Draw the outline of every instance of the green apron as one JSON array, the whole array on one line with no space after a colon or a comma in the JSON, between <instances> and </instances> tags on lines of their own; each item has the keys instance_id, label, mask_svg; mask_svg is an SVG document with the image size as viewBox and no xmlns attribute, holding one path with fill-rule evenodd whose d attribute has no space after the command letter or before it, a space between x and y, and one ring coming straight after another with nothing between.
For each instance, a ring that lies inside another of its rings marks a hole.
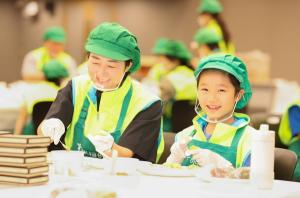
<instances>
[{"instance_id":1,"label":"green apron","mask_svg":"<svg viewBox=\"0 0 300 198\"><path fill-rule=\"evenodd\" d=\"M28 122L24 127L22 133L24 135L37 135L37 134L34 128L32 121Z\"/></svg>"},{"instance_id":2,"label":"green apron","mask_svg":"<svg viewBox=\"0 0 300 198\"><path fill-rule=\"evenodd\" d=\"M294 142L290 145L288 149L295 152L297 155L297 162L294 172L293 176L293 180L298 181L300 181L300 141L295 141L297 142Z\"/></svg>"},{"instance_id":3,"label":"green apron","mask_svg":"<svg viewBox=\"0 0 300 198\"><path fill-rule=\"evenodd\" d=\"M71 149L72 150L82 150L85 152L85 156L87 156L97 158L103 158L101 154L97 152L94 146L90 141L84 134L85 125L85 121L88 115L87 114L90 104L88 97L86 97L83 104L77 123L75 124L73 142ZM113 133L110 134L114 137L114 142L118 143L119 139L121 135L121 131L125 118L129 105L132 95L133 90L132 85L131 86L126 95L123 102L117 125Z\"/></svg>"},{"instance_id":4,"label":"green apron","mask_svg":"<svg viewBox=\"0 0 300 198\"><path fill-rule=\"evenodd\" d=\"M225 146L208 142L200 141L201 140L192 139L187 145L189 149L193 146L195 146L203 149L207 149L212 151L220 155L224 158L230 162L231 162L234 167L236 166L236 160L237 150L238 144L245 130L245 127L242 127L237 130L234 136L230 146ZM182 163L183 166L188 166L194 164L195 164L195 162L192 158L192 156L189 156L185 158ZM191 136L194 136L196 132L195 128Z\"/></svg>"}]
</instances>

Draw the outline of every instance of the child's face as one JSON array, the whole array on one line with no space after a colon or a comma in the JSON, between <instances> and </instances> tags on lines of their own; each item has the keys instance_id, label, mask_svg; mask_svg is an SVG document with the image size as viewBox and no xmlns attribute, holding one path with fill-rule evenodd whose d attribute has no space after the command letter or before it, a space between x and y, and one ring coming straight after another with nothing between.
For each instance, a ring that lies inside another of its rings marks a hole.
<instances>
[{"instance_id":1,"label":"child's face","mask_svg":"<svg viewBox=\"0 0 300 198\"><path fill-rule=\"evenodd\" d=\"M231 82L229 76L225 74L220 71L214 70L209 70L203 72L200 77L198 87L198 98L201 108L207 115L209 119L214 120L219 120L224 118L229 115L232 111L234 107L236 100L238 100L241 94L235 94L235 87Z\"/></svg>"}]
</instances>

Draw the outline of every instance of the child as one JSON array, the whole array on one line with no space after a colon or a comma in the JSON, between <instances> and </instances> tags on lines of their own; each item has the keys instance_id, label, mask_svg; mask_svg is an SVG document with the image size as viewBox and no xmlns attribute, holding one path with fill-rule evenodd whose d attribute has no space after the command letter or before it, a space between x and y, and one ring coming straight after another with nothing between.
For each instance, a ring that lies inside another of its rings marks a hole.
<instances>
[{"instance_id":1,"label":"child","mask_svg":"<svg viewBox=\"0 0 300 198\"><path fill-rule=\"evenodd\" d=\"M201 166L212 164L216 167L220 168L239 167L250 166L250 134L253 129L249 125L250 118L247 115L234 112L235 108L239 109L244 107L248 102L251 97L252 93L245 64L235 56L223 54L215 54L207 57L201 60L195 74L197 82L198 98L195 108L197 115L193 120L193 125L185 129L176 135L175 142L171 148L171 153L167 160L168 163L178 163L184 166L188 166L194 164Z\"/></svg>"}]
</instances>

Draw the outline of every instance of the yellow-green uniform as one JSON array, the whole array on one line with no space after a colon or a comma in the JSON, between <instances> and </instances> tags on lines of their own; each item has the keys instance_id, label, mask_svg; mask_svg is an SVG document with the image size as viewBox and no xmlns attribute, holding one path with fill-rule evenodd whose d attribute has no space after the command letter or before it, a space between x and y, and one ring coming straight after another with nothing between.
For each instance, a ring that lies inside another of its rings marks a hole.
<instances>
[{"instance_id":1,"label":"yellow-green uniform","mask_svg":"<svg viewBox=\"0 0 300 198\"><path fill-rule=\"evenodd\" d=\"M172 130L171 121L171 117L172 105L173 101L178 101L185 100L193 102L196 100L197 96L197 86L193 70L185 66L181 65L182 66L177 66L176 68L165 75L164 78L170 82L175 90L175 95L172 101L168 101L165 106L164 117L164 131L170 131Z\"/></svg>"},{"instance_id":2,"label":"yellow-green uniform","mask_svg":"<svg viewBox=\"0 0 300 198\"><path fill-rule=\"evenodd\" d=\"M115 143L130 149L142 159L154 162L158 160L163 150L164 144L161 127L161 102L159 98L145 90L139 82L132 80L130 76L127 76L121 86L116 90L108 92L100 92L95 89L88 75L82 75L72 79L64 89L58 94L59 96L49 111L46 117L47 119L53 117L59 118L67 128L65 139L65 143L67 147L73 150L81 150L85 151L86 155L93 157L103 157L97 153L94 146L87 137L90 134L95 135L105 131L109 132L113 137ZM159 104L158 113L155 117L154 126L150 124L152 117L145 117L141 118L139 115L145 115L154 104ZM67 112L56 113L61 108L65 108ZM152 126L151 128L146 129L147 125ZM98 98L97 93L101 93ZM131 132L128 132L129 128Z\"/></svg>"},{"instance_id":3,"label":"yellow-green uniform","mask_svg":"<svg viewBox=\"0 0 300 198\"><path fill-rule=\"evenodd\" d=\"M193 120L193 125L185 129L177 134L175 140L180 141L188 136L193 138L188 144L188 148L192 150L200 148L204 149L208 149L220 155L230 162L235 167L249 166L250 162L251 148L250 138L251 130L256 130L249 126L250 119L247 115L238 113L234 113L234 118L239 121L236 125L230 125L223 123L217 123L216 127L210 138L207 137L203 129L205 128L207 123L201 117L205 115L197 115ZM187 166L194 164L191 156L187 156L182 162L182 165Z\"/></svg>"},{"instance_id":4,"label":"yellow-green uniform","mask_svg":"<svg viewBox=\"0 0 300 198\"><path fill-rule=\"evenodd\" d=\"M293 119L293 118L289 116L296 116L292 114L291 114L290 110L295 107L298 109L298 114L299 116L300 101L299 101L290 105L287 110L283 115L281 121L278 134L280 139L282 143L289 147L288 148L296 153L298 157L297 164L294 172L293 179L299 181L300 181L300 145L299 132L300 132L298 123L297 126L292 127L291 119ZM295 133L296 134L293 134L292 129L294 127ZM295 120L295 122L300 122L300 120Z\"/></svg>"},{"instance_id":5,"label":"yellow-green uniform","mask_svg":"<svg viewBox=\"0 0 300 198\"><path fill-rule=\"evenodd\" d=\"M216 33L216 34L222 38L223 38L223 35L222 30L219 24L218 24L216 20L212 19L205 27L210 29ZM234 45L230 42L226 45L225 41L222 39L219 43L219 47L222 52L226 53L233 54L235 53L235 49Z\"/></svg>"},{"instance_id":6,"label":"yellow-green uniform","mask_svg":"<svg viewBox=\"0 0 300 198\"><path fill-rule=\"evenodd\" d=\"M28 53L25 58L23 63L22 70L22 75L30 74L34 74L39 71L42 72L43 70L44 65L46 64L53 59L45 47L41 47L39 48L34 50ZM54 59L58 61L63 64L68 71L69 75L72 76L75 74L76 67L76 63L72 57L66 53L64 52L60 52Z\"/></svg>"},{"instance_id":7,"label":"yellow-green uniform","mask_svg":"<svg viewBox=\"0 0 300 198\"><path fill-rule=\"evenodd\" d=\"M39 102L46 101L52 101L56 98L59 87L55 83L44 81L46 82L41 82L29 85L30 88L23 94L23 104L26 109L27 113L29 116L27 120L27 122L24 128L23 129L23 134L28 135L32 135L37 133L35 132L32 124L31 117L34 105Z\"/></svg>"}]
</instances>

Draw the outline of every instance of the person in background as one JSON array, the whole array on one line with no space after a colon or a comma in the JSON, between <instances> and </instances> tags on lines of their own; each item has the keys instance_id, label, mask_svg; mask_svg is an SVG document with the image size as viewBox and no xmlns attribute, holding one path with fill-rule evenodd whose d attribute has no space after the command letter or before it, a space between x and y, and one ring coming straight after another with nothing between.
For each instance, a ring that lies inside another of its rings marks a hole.
<instances>
[{"instance_id":1,"label":"person in background","mask_svg":"<svg viewBox=\"0 0 300 198\"><path fill-rule=\"evenodd\" d=\"M198 99L195 109L197 114L193 121L193 125L178 133L175 138L175 142L171 148L171 153L167 160L167 163L177 163L185 166L196 165L201 166L212 165L218 168L225 169L235 167L246 167L250 165L251 151L250 134L254 129L249 126L250 119L247 115L239 113L235 113L235 109L243 108L249 101L252 95L250 84L248 77L246 66L241 60L234 56L226 54L215 54L202 59L195 73L195 78L197 79Z\"/></svg>"},{"instance_id":2,"label":"person in background","mask_svg":"<svg viewBox=\"0 0 300 198\"><path fill-rule=\"evenodd\" d=\"M220 14L221 14L223 10L222 6L218 0L202 0L202 1L198 8L197 7L197 11L199 14L197 19L199 26L200 24L200 28L204 28L205 27L210 29L215 32L218 36L220 36L222 40L219 43L219 48L220 48L222 52L227 53L234 54L235 50L235 48L231 41L230 33L229 32ZM194 48L196 43L192 43L192 48Z\"/></svg>"},{"instance_id":3,"label":"person in background","mask_svg":"<svg viewBox=\"0 0 300 198\"><path fill-rule=\"evenodd\" d=\"M195 47L196 52L197 52L195 57L193 57L192 62L193 67L196 68L201 58L203 58L216 53L221 53L221 51L219 47L219 42L221 41L221 37L215 33L215 32L208 28L200 28L194 36L194 42L196 42L196 49Z\"/></svg>"},{"instance_id":4,"label":"person in background","mask_svg":"<svg viewBox=\"0 0 300 198\"><path fill-rule=\"evenodd\" d=\"M278 134L281 141L284 144L288 147L288 149L295 152L298 158L296 167L294 171L293 179L296 181L300 181L300 101L295 101L294 103L290 104L286 111L283 115L280 123L279 130Z\"/></svg>"},{"instance_id":5,"label":"person in background","mask_svg":"<svg viewBox=\"0 0 300 198\"><path fill-rule=\"evenodd\" d=\"M35 81L46 80L43 71L43 66L48 62L52 60L56 60L60 62L67 69L70 76L73 76L76 72L76 63L72 57L64 51L64 45L66 40L66 36L63 28L59 27L49 27L45 32L43 38L44 42L43 46L34 50L29 52L25 57L23 61L21 73L23 80L28 81Z\"/></svg>"},{"instance_id":6,"label":"person in background","mask_svg":"<svg viewBox=\"0 0 300 198\"><path fill-rule=\"evenodd\" d=\"M111 156L113 150L117 150L119 157L132 157L147 161L154 162L158 161L164 149L164 141L161 128L162 102L159 98L145 89L141 84L130 77L130 74L136 71L140 68L140 50L138 46L136 37L125 28L116 23L108 23L106 22L99 25L91 31L85 44L85 48L88 53L88 75L81 75L73 78L64 88L60 90L44 121L39 126L38 133L46 136L50 136L56 145L60 142L64 141L67 148L71 150L79 150L84 151L86 156L101 158L104 156ZM65 134L64 140L60 139Z\"/></svg>"},{"instance_id":7,"label":"person in background","mask_svg":"<svg viewBox=\"0 0 300 198\"><path fill-rule=\"evenodd\" d=\"M158 88L159 87L159 83L162 77L167 74L168 70L167 69L159 60L160 59L158 54L160 54L160 49L161 49L168 43L168 39L165 38L161 38L156 41L156 42L153 49L152 50L153 54L155 54L157 58L157 63L151 67L143 83L148 84L146 85L150 84ZM159 93L157 90L156 93Z\"/></svg>"},{"instance_id":8,"label":"person in background","mask_svg":"<svg viewBox=\"0 0 300 198\"><path fill-rule=\"evenodd\" d=\"M22 134L27 135L33 135L37 133L34 129L31 116L33 109L34 105L38 102L47 101L54 101L63 79L68 76L68 72L64 66L58 60L52 60L48 62L43 66L43 73L46 79L46 81L35 82L30 84L30 89L24 93L23 98L23 104L20 109L19 115L16 121L14 134L18 135Z\"/></svg>"},{"instance_id":9,"label":"person in background","mask_svg":"<svg viewBox=\"0 0 300 198\"><path fill-rule=\"evenodd\" d=\"M186 47L181 41L168 39L164 41L160 45L155 48L155 54L159 56L159 62L164 68L163 76L162 74L159 79L160 96L164 102L163 127L164 131L172 131L171 120L172 114L171 116L173 101L189 101L194 102L196 98L196 82L193 77L193 71L190 65L191 54Z\"/></svg>"}]
</instances>

